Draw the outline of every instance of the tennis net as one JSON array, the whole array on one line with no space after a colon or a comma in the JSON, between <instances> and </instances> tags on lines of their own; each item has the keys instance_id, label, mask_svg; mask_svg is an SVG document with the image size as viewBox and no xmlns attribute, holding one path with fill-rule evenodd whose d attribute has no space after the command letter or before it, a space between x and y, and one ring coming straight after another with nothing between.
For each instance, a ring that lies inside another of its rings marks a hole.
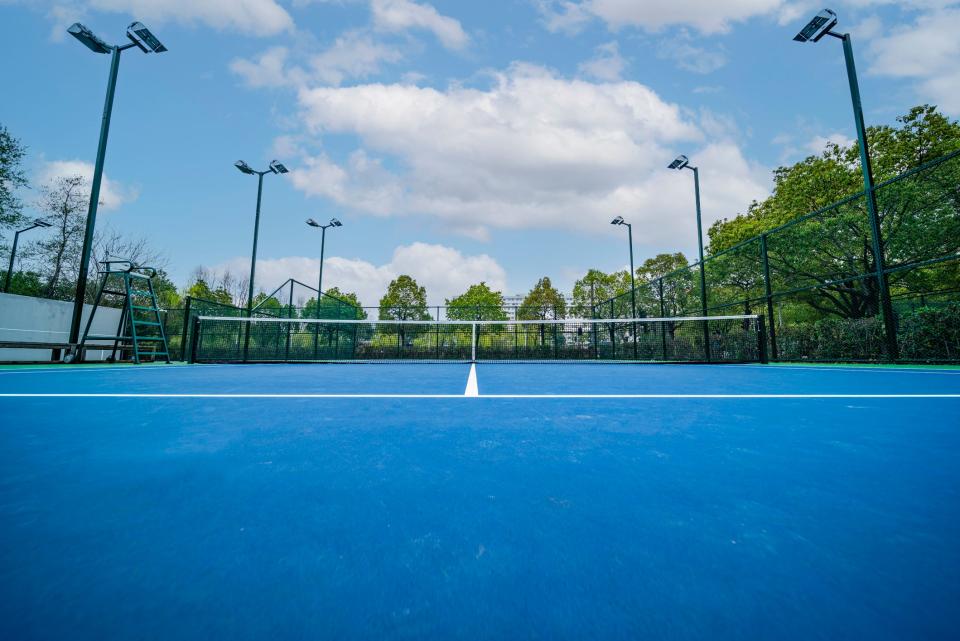
<instances>
[{"instance_id":1,"label":"tennis net","mask_svg":"<svg viewBox=\"0 0 960 641\"><path fill-rule=\"evenodd\" d=\"M596 361L733 363L766 362L764 322L760 315L706 317L497 321L345 320L217 317L203 316L195 318L190 362L262 363L267 362L429 362Z\"/></svg>"}]
</instances>

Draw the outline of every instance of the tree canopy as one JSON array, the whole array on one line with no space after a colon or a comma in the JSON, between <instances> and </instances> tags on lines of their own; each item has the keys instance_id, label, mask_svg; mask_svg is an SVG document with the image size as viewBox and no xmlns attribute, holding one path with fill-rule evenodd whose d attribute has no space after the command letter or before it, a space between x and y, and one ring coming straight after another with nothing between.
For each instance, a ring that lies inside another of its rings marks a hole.
<instances>
[{"instance_id":1,"label":"tree canopy","mask_svg":"<svg viewBox=\"0 0 960 641\"><path fill-rule=\"evenodd\" d=\"M536 320L563 319L566 315L566 301L559 291L553 287L550 278L545 276L539 280L522 301L517 313L518 318L522 320Z\"/></svg>"},{"instance_id":2,"label":"tree canopy","mask_svg":"<svg viewBox=\"0 0 960 641\"><path fill-rule=\"evenodd\" d=\"M18 139L13 136L5 126L0 125L0 231L8 227L19 224L22 214L22 203L17 194L18 189L26 187L28 183L25 172L22 167L22 162L26 154L26 149Z\"/></svg>"},{"instance_id":3,"label":"tree canopy","mask_svg":"<svg viewBox=\"0 0 960 641\"><path fill-rule=\"evenodd\" d=\"M492 290L484 281L480 283L470 286L467 291L460 295L445 301L447 317L453 320L507 320L507 315L503 308L504 302L502 292Z\"/></svg>"},{"instance_id":4,"label":"tree canopy","mask_svg":"<svg viewBox=\"0 0 960 641\"><path fill-rule=\"evenodd\" d=\"M431 318L427 307L426 292L425 288L419 285L414 278L408 275L401 275L389 283L386 293L379 301L379 320L427 320Z\"/></svg>"}]
</instances>

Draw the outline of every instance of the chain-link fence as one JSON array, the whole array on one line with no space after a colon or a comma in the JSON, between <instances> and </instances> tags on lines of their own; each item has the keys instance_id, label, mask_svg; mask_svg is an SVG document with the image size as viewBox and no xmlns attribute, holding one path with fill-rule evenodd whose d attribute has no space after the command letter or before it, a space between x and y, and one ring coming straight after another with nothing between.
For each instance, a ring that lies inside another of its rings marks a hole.
<instances>
[{"instance_id":1,"label":"chain-link fence","mask_svg":"<svg viewBox=\"0 0 960 641\"><path fill-rule=\"evenodd\" d=\"M883 262L881 270L874 254L867 200L862 192L709 256L704 262L708 315L761 313L767 316L768 350L772 360L845 361L960 362L960 150L877 185L876 196ZM636 286L637 317L664 317L701 313L699 264L694 264ZM632 314L630 292L594 306L594 318L626 318ZM895 332L887 335L883 311L885 297L889 300Z\"/></svg>"}]
</instances>

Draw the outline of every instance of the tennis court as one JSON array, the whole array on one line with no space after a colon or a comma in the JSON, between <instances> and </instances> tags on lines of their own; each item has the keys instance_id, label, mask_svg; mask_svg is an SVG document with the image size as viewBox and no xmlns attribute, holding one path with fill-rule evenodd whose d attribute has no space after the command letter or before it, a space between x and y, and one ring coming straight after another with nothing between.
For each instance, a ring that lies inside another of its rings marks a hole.
<instances>
[{"instance_id":1,"label":"tennis court","mask_svg":"<svg viewBox=\"0 0 960 641\"><path fill-rule=\"evenodd\" d=\"M960 619L960 369L735 365L427 364L91 366L0 370L0 637L10 639L317 639L621 639L654 638L687 639L954 639Z\"/></svg>"}]
</instances>

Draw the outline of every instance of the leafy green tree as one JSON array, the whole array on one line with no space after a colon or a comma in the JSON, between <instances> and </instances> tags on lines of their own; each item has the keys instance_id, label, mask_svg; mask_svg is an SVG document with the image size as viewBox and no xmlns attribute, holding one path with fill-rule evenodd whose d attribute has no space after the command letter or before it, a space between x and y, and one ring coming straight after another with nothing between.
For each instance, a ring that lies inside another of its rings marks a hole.
<instances>
[{"instance_id":1,"label":"leafy green tree","mask_svg":"<svg viewBox=\"0 0 960 641\"><path fill-rule=\"evenodd\" d=\"M775 291L797 291L794 299L813 308L818 314L849 319L875 317L880 309L876 279L868 276L876 271L869 220L862 196L827 207L863 190L857 143L847 147L832 144L819 156L812 156L790 167L781 167L774 172L774 193L764 201L752 203L746 214L715 223L710 230L710 254L715 254L755 236L822 209L827 209L768 235L768 253ZM876 194L883 238L882 248L888 265L907 264L956 254L960 249L960 194L955 187L960 181L960 161L953 160L881 187ZM898 119L898 127L872 127L867 131L876 178L882 182L960 147L960 125L938 113L935 108L924 104ZM758 249L744 252L736 259L708 261L711 285L740 289L745 298L759 291ZM922 269L891 273L890 284L892 292L910 292L926 286L922 281ZM960 287L960 282L952 281L948 287Z\"/></svg>"},{"instance_id":2,"label":"leafy green tree","mask_svg":"<svg viewBox=\"0 0 960 641\"><path fill-rule=\"evenodd\" d=\"M344 319L367 319L367 313L363 308L356 294L352 292L341 292L336 286L326 291L318 314L316 297L312 297L306 301L301 312L303 318Z\"/></svg>"},{"instance_id":3,"label":"leafy green tree","mask_svg":"<svg viewBox=\"0 0 960 641\"><path fill-rule=\"evenodd\" d=\"M213 291L204 278L199 278L187 288L186 295L191 297L222 304L232 306L233 302L230 293L221 287Z\"/></svg>"},{"instance_id":4,"label":"leafy green tree","mask_svg":"<svg viewBox=\"0 0 960 641\"><path fill-rule=\"evenodd\" d=\"M695 277L699 277L697 270L688 267L688 260L682 252L675 253L663 253L645 260L636 270L637 284L637 305L648 316L659 317L663 316L670 317L689 315L699 302L699 297L695 293ZM664 307L661 310L661 295Z\"/></svg>"},{"instance_id":5,"label":"leafy green tree","mask_svg":"<svg viewBox=\"0 0 960 641\"><path fill-rule=\"evenodd\" d=\"M566 302L562 294L553 286L549 277L542 277L525 297L518 310L518 318L522 320L534 320L563 319L566 315Z\"/></svg>"},{"instance_id":6,"label":"leafy green tree","mask_svg":"<svg viewBox=\"0 0 960 641\"><path fill-rule=\"evenodd\" d=\"M254 296L252 308L261 314L276 317L280 317L285 306L274 296L269 296L264 292L260 292Z\"/></svg>"},{"instance_id":7,"label":"leafy green tree","mask_svg":"<svg viewBox=\"0 0 960 641\"><path fill-rule=\"evenodd\" d=\"M597 269L589 269L586 275L575 282L572 293L573 299L570 311L574 317L585 318L593 318L595 306L625 294L629 294L630 281L628 272L622 271L609 274ZM596 314L602 317L609 312L605 309L597 309Z\"/></svg>"},{"instance_id":8,"label":"leafy green tree","mask_svg":"<svg viewBox=\"0 0 960 641\"><path fill-rule=\"evenodd\" d=\"M466 292L451 299L446 299L445 303L447 307L447 317L452 320L507 320L508 316L503 308L504 302L502 292L492 290L484 281L480 283L470 286Z\"/></svg>"},{"instance_id":9,"label":"leafy green tree","mask_svg":"<svg viewBox=\"0 0 960 641\"><path fill-rule=\"evenodd\" d=\"M410 275L402 275L390 282L386 294L380 299L379 308L379 320L430 320L430 315L427 307L426 292L425 288L421 286Z\"/></svg>"},{"instance_id":10,"label":"leafy green tree","mask_svg":"<svg viewBox=\"0 0 960 641\"><path fill-rule=\"evenodd\" d=\"M41 274L33 271L14 271L11 277L9 293L33 297L42 297L45 291L45 286ZM0 271L0 283L4 280L6 275L6 271Z\"/></svg>"},{"instance_id":11,"label":"leafy green tree","mask_svg":"<svg viewBox=\"0 0 960 641\"><path fill-rule=\"evenodd\" d=\"M158 270L156 275L152 280L154 289L159 305L162 309L176 309L182 307L183 303L176 286L170 279L165 270Z\"/></svg>"},{"instance_id":12,"label":"leafy green tree","mask_svg":"<svg viewBox=\"0 0 960 641\"><path fill-rule=\"evenodd\" d=\"M26 150L19 140L12 136L7 128L0 124L0 231L19 223L22 217L22 203L17 196L17 190L28 186L26 175L21 165L26 154Z\"/></svg>"}]
</instances>

